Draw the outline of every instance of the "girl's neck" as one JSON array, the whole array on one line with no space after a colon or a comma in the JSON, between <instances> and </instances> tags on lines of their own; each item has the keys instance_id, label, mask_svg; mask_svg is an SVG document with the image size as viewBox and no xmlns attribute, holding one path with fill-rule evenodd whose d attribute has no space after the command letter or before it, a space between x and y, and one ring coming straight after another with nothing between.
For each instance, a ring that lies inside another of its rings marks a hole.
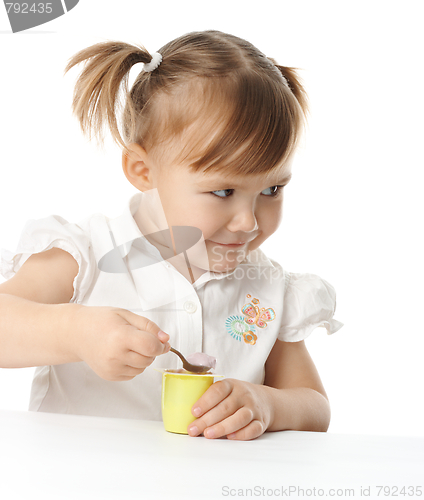
<instances>
[{"instance_id":1,"label":"girl's neck","mask_svg":"<svg viewBox=\"0 0 424 500\"><path fill-rule=\"evenodd\" d=\"M186 252L177 254L175 250L169 243L173 241L172 234L172 228L169 228L160 200L157 190L152 190L143 193L139 206L133 216L135 221L144 237L158 250L163 259L167 261L192 284L206 271L195 266L188 260Z\"/></svg>"}]
</instances>

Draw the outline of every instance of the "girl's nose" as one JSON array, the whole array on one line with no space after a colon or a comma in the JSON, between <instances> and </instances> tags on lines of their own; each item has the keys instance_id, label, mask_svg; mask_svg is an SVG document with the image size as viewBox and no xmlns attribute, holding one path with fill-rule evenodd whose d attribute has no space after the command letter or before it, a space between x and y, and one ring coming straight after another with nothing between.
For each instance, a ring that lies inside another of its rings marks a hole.
<instances>
[{"instance_id":1,"label":"girl's nose","mask_svg":"<svg viewBox=\"0 0 424 500\"><path fill-rule=\"evenodd\" d=\"M255 213L253 207L248 207L240 208L235 210L227 225L227 229L232 232L244 232L248 233L258 229L258 225Z\"/></svg>"}]
</instances>

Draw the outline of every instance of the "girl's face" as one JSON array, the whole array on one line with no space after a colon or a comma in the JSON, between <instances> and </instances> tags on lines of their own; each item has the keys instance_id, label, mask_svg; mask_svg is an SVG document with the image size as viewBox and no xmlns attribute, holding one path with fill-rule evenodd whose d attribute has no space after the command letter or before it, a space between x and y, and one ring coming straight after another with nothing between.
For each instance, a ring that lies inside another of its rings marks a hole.
<instances>
[{"instance_id":1,"label":"girl's face","mask_svg":"<svg viewBox=\"0 0 424 500\"><path fill-rule=\"evenodd\" d=\"M192 226L201 230L205 241L210 271L225 272L236 268L249 251L257 248L276 231L282 219L283 187L289 181L291 173L290 165L286 164L284 168L276 169L273 174L260 174L249 176L226 176L216 173L191 172L187 166L180 165L161 169L154 169L152 188L157 188L166 217L169 226Z\"/></svg>"},{"instance_id":2,"label":"girl's face","mask_svg":"<svg viewBox=\"0 0 424 500\"><path fill-rule=\"evenodd\" d=\"M243 176L201 171L192 172L187 164L159 164L139 144L131 144L129 148L131 154L123 156L123 166L126 176L135 187L141 191L157 189L168 227L182 226L198 228L202 233L204 241L191 247L192 243L188 245L187 255L181 258L168 258L174 254L165 241L156 240L153 232L148 231L151 243L156 246L164 258L169 260L180 272L193 282L207 270L220 273L233 270L244 260L249 251L257 249L263 242L277 230L282 218L283 188L291 178L291 160L274 169L272 173ZM191 269L188 276L185 257L189 258Z\"/></svg>"}]
</instances>

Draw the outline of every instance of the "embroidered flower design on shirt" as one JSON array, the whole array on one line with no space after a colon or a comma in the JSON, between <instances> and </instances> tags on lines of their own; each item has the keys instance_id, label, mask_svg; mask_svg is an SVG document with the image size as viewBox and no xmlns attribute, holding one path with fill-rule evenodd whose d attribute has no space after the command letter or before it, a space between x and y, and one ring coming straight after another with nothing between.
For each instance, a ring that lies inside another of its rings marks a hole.
<instances>
[{"instance_id":1,"label":"embroidered flower design on shirt","mask_svg":"<svg viewBox=\"0 0 424 500\"><path fill-rule=\"evenodd\" d=\"M260 308L259 306L260 300L254 297L250 302L244 305L241 310L245 317L233 315L227 318L226 323L227 330L233 338L240 341L243 339L246 344L255 345L257 338L255 326L257 326L262 329L267 328L267 322L273 321L275 318L275 311L271 308ZM246 297L249 299L252 297L249 293Z\"/></svg>"},{"instance_id":2,"label":"embroidered flower design on shirt","mask_svg":"<svg viewBox=\"0 0 424 500\"><path fill-rule=\"evenodd\" d=\"M259 307L259 299L254 298L242 307L241 311L245 316L230 316L225 321L225 327L227 328L227 332L235 339L240 341L243 339L246 344L255 345L258 338L255 327L256 326L263 329L267 327L269 322L275 320L275 311L271 308ZM245 295L249 299L253 297L249 294Z\"/></svg>"},{"instance_id":3,"label":"embroidered flower design on shirt","mask_svg":"<svg viewBox=\"0 0 424 500\"><path fill-rule=\"evenodd\" d=\"M252 301L244 305L242 309L242 312L246 317L244 321L250 325L256 324L260 328L266 328L268 322L275 320L275 311L271 308L258 308L259 300L255 298Z\"/></svg>"},{"instance_id":4,"label":"embroidered flower design on shirt","mask_svg":"<svg viewBox=\"0 0 424 500\"><path fill-rule=\"evenodd\" d=\"M255 344L257 339L257 335L252 332L253 331L248 331L243 334L244 341L249 344L253 345Z\"/></svg>"},{"instance_id":5,"label":"embroidered flower design on shirt","mask_svg":"<svg viewBox=\"0 0 424 500\"><path fill-rule=\"evenodd\" d=\"M246 341L245 335L250 334L255 335L254 332L255 331L254 327L250 328L245 322L243 317L234 315L229 317L228 317L225 323L228 333L235 339L239 341L243 340L247 343L251 343L251 341L247 342Z\"/></svg>"}]
</instances>

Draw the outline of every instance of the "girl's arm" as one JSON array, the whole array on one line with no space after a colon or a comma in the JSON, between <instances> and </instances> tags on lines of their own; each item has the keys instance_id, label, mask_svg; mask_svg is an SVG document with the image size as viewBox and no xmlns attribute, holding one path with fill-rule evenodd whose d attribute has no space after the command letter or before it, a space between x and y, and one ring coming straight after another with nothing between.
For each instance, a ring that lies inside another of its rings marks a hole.
<instances>
[{"instance_id":1,"label":"girl's arm","mask_svg":"<svg viewBox=\"0 0 424 500\"><path fill-rule=\"evenodd\" d=\"M265 366L265 385L272 403L272 411L271 420L267 430L282 430L327 431L330 421L330 408L327 396L316 368L306 348L304 341L296 342L285 342L277 340L269 356Z\"/></svg>"},{"instance_id":2,"label":"girl's arm","mask_svg":"<svg viewBox=\"0 0 424 500\"><path fill-rule=\"evenodd\" d=\"M86 361L98 375L108 380L129 380L142 373L147 366L151 364L156 356L169 350L168 335L160 331L158 326L149 320L126 310L109 307L90 307L69 303L73 294L73 281L78 271L78 265L70 254L60 249L55 248L48 251L32 255L23 265L13 278L0 285L0 367L9 368L62 364L71 362Z\"/></svg>"},{"instance_id":3,"label":"girl's arm","mask_svg":"<svg viewBox=\"0 0 424 500\"><path fill-rule=\"evenodd\" d=\"M266 373L264 385L253 384L233 379L227 379L213 384L195 404L192 409L193 414L199 418L189 426L188 434L195 436L204 433L205 437L214 438L225 436L231 439L247 440L256 438L266 431L288 430L311 431L327 431L330 419L330 409L327 397L317 371L303 341L292 343L288 343L277 340L268 358L265 368Z\"/></svg>"},{"instance_id":4,"label":"girl's arm","mask_svg":"<svg viewBox=\"0 0 424 500\"><path fill-rule=\"evenodd\" d=\"M70 254L56 247L48 251L32 255L10 280L0 285L0 367L16 367L39 366L45 364L56 364L70 362L79 360L72 348L66 326L70 324L73 311L78 305L68 304L73 294L73 281L78 271L78 264Z\"/></svg>"}]
</instances>

